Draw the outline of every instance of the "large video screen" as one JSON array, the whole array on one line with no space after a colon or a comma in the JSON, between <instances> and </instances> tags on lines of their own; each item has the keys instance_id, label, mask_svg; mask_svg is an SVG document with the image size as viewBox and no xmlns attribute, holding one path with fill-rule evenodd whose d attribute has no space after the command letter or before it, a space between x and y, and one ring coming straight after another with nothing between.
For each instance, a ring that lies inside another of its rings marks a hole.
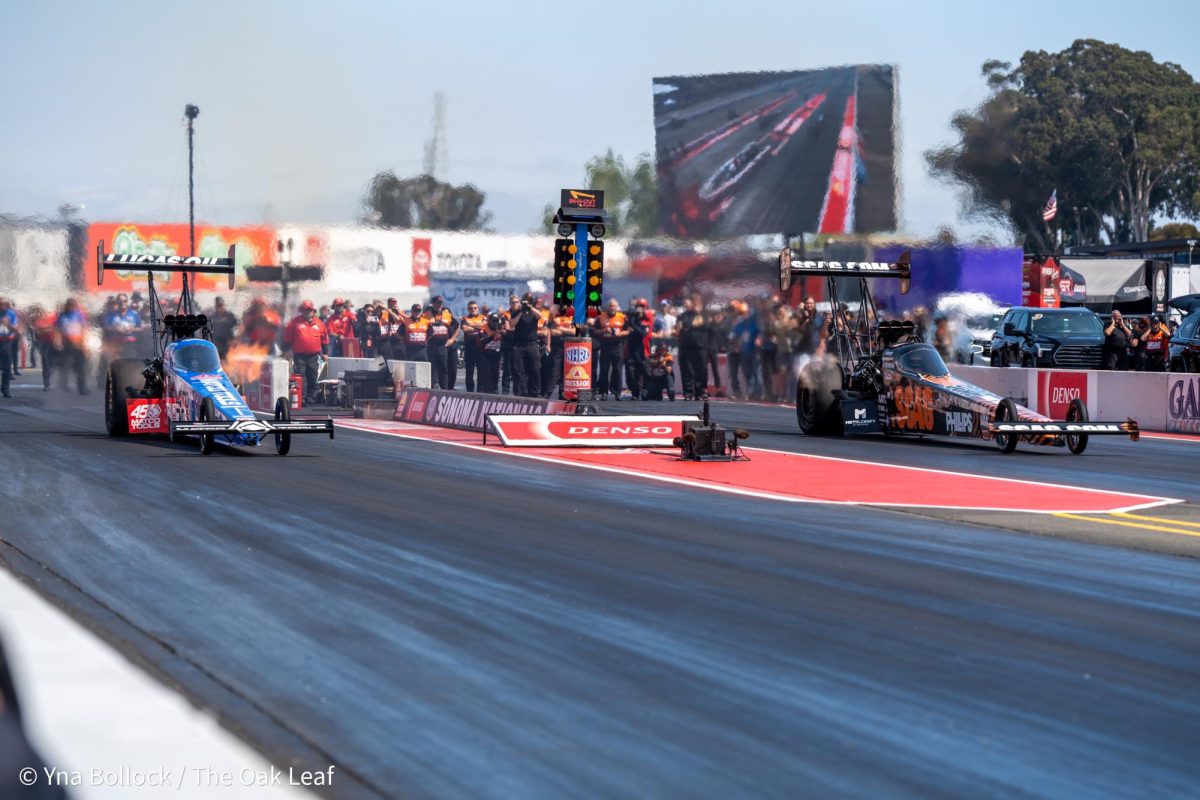
<instances>
[{"instance_id":1,"label":"large video screen","mask_svg":"<svg viewBox=\"0 0 1200 800\"><path fill-rule=\"evenodd\" d=\"M896 230L895 69L888 65L859 65L797 72L748 73L654 78L653 88L661 232L685 238L708 238L767 233L797 234L890 231Z\"/></svg>"}]
</instances>

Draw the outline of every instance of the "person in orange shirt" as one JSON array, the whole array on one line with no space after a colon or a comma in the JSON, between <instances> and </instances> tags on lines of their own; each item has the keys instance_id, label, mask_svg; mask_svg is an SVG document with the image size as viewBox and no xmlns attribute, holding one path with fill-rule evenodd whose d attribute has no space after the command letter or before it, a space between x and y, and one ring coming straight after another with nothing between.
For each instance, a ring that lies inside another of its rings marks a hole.
<instances>
[{"instance_id":1,"label":"person in orange shirt","mask_svg":"<svg viewBox=\"0 0 1200 800\"><path fill-rule=\"evenodd\" d=\"M1143 370L1149 372L1164 372L1166 368L1166 358L1171 337L1167 327L1161 318L1154 317L1149 320L1147 331L1142 334L1140 346L1143 354Z\"/></svg>"},{"instance_id":2,"label":"person in orange shirt","mask_svg":"<svg viewBox=\"0 0 1200 800\"><path fill-rule=\"evenodd\" d=\"M457 367L457 363L452 363L451 359L457 360L456 342L458 330L458 323L449 311L432 304L425 309L429 316L427 346L427 355L431 366L432 386L446 390L452 390Z\"/></svg>"},{"instance_id":3,"label":"person in orange shirt","mask_svg":"<svg viewBox=\"0 0 1200 800\"><path fill-rule=\"evenodd\" d=\"M450 336L445 347L446 369L446 388L451 390L456 388L459 352L458 348L460 325L459 321L448 308L444 308L444 298L438 294L431 298L430 303L433 309L433 321L443 323L450 328ZM434 357L431 349L430 358Z\"/></svg>"},{"instance_id":4,"label":"person in orange shirt","mask_svg":"<svg viewBox=\"0 0 1200 800\"><path fill-rule=\"evenodd\" d=\"M622 381L621 372L624 359L625 342L629 334L626 324L626 316L620 309L620 303L614 298L609 300L606 309L596 321L599 345L599 369L595 384L600 400L607 400L610 392L615 400L620 400Z\"/></svg>"},{"instance_id":5,"label":"person in orange shirt","mask_svg":"<svg viewBox=\"0 0 1200 800\"><path fill-rule=\"evenodd\" d=\"M575 335L574 315L572 306L564 304L559 306L557 315L552 317L547 327L550 338L550 360L549 381L543 386L543 396L553 397L555 385L558 387L558 397L562 399L562 387L564 367L563 363L566 339Z\"/></svg>"},{"instance_id":6,"label":"person in orange shirt","mask_svg":"<svg viewBox=\"0 0 1200 800\"><path fill-rule=\"evenodd\" d=\"M379 353L386 360L400 360L404 358L406 346L406 338L405 331L407 319L403 311L399 308L397 298L392 297L387 299L387 307L380 315L380 344Z\"/></svg>"},{"instance_id":7,"label":"person in orange shirt","mask_svg":"<svg viewBox=\"0 0 1200 800\"><path fill-rule=\"evenodd\" d=\"M487 316L479 311L478 302L472 301L467 304L466 313L460 320L460 328L463 338L463 349L466 389L469 393L476 391L477 379L482 373L480 361L482 349L479 345L479 340L487 321Z\"/></svg>"},{"instance_id":8,"label":"person in orange shirt","mask_svg":"<svg viewBox=\"0 0 1200 800\"><path fill-rule=\"evenodd\" d=\"M429 361L428 350L429 324L433 316L432 307L427 307L423 310L419 304L414 304L411 309L410 318L406 326L406 340L405 361Z\"/></svg>"},{"instance_id":9,"label":"person in orange shirt","mask_svg":"<svg viewBox=\"0 0 1200 800\"><path fill-rule=\"evenodd\" d=\"M647 364L647 372L646 387L641 399L662 401L664 391L668 396L670 401L675 401L675 395L673 358L664 344L660 344L655 347L653 354Z\"/></svg>"},{"instance_id":10,"label":"person in orange shirt","mask_svg":"<svg viewBox=\"0 0 1200 800\"><path fill-rule=\"evenodd\" d=\"M289 324L284 333L284 350L292 352L293 372L303 377L304 404L309 405L315 403L317 384L321 357L328 354L329 338L326 326L317 318L315 306L310 300L304 300L300 306L300 312Z\"/></svg>"}]
</instances>

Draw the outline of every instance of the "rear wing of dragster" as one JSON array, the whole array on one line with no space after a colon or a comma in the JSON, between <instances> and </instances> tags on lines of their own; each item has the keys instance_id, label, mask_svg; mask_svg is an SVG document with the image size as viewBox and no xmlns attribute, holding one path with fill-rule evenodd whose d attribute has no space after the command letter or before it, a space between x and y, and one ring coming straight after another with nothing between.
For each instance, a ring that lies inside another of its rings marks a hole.
<instances>
[{"instance_id":1,"label":"rear wing of dragster","mask_svg":"<svg viewBox=\"0 0 1200 800\"><path fill-rule=\"evenodd\" d=\"M255 419L243 419L231 421L170 421L170 434L206 434L221 435L251 434L268 435L278 433L327 433L330 439L334 439L334 425L332 419L318 420L297 420L279 421Z\"/></svg>"},{"instance_id":2,"label":"rear wing of dragster","mask_svg":"<svg viewBox=\"0 0 1200 800\"><path fill-rule=\"evenodd\" d=\"M235 282L235 258L236 246L230 244L226 258L168 255L141 255L105 253L103 239L97 243L96 257L97 261L97 284L102 286L105 270L139 271L146 272L184 272L214 274L228 274L228 288L233 291Z\"/></svg>"},{"instance_id":3,"label":"rear wing of dragster","mask_svg":"<svg viewBox=\"0 0 1200 800\"><path fill-rule=\"evenodd\" d=\"M780 292L787 292L791 285L792 278L797 276L838 277L875 277L898 278L900 282L900 292L906 295L909 289L911 274L910 264L911 252L907 250L903 251L896 263L880 262L855 262L794 260L791 249L784 248L779 255L780 281Z\"/></svg>"}]
</instances>

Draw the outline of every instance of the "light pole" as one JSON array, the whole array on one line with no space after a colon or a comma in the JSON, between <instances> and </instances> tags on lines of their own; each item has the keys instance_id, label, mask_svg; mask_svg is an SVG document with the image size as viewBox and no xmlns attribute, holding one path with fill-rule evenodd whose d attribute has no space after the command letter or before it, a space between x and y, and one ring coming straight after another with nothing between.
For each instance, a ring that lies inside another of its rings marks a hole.
<instances>
[{"instance_id":1,"label":"light pole","mask_svg":"<svg viewBox=\"0 0 1200 800\"><path fill-rule=\"evenodd\" d=\"M194 129L193 122L199 114L199 107L193 104L186 104L185 109L185 117L187 121L189 217L189 226L190 256L196 256L195 241L194 208ZM183 311L186 315L194 313L190 303L189 276L185 270L182 274L183 291L181 295L181 301L184 305Z\"/></svg>"}]
</instances>

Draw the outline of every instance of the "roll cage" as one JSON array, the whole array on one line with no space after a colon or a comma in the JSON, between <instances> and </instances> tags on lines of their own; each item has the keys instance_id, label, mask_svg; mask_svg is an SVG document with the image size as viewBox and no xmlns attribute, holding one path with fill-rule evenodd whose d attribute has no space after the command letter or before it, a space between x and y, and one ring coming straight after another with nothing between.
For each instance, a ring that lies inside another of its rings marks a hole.
<instances>
[{"instance_id":1,"label":"roll cage","mask_svg":"<svg viewBox=\"0 0 1200 800\"><path fill-rule=\"evenodd\" d=\"M198 314L189 276L196 274L227 274L229 289L234 288L236 246L230 245L226 258L115 254L104 252L104 240L97 243L97 285L103 285L105 271L145 271L147 278L147 299L151 312L151 333L153 354L144 373L147 383L144 391L154 394L161 388L163 377L163 358L166 346L182 339L198 338L213 341L206 314ZM173 313L164 309L156 290L154 277L156 272L173 272L182 274L182 288Z\"/></svg>"},{"instance_id":2,"label":"roll cage","mask_svg":"<svg viewBox=\"0 0 1200 800\"><path fill-rule=\"evenodd\" d=\"M807 276L825 277L830 306L828 349L837 357L843 372L843 388L866 394L882 392L882 352L888 347L915 337L915 325L909 321L880 321L868 282L869 278L889 277L899 279L901 293L906 295L911 281L910 250L903 251L896 263L874 262L811 261L794 259L790 248L784 248L779 255L780 291L787 293L794 277ZM856 276L861 300L858 313L854 314L841 300L837 279Z\"/></svg>"}]
</instances>

